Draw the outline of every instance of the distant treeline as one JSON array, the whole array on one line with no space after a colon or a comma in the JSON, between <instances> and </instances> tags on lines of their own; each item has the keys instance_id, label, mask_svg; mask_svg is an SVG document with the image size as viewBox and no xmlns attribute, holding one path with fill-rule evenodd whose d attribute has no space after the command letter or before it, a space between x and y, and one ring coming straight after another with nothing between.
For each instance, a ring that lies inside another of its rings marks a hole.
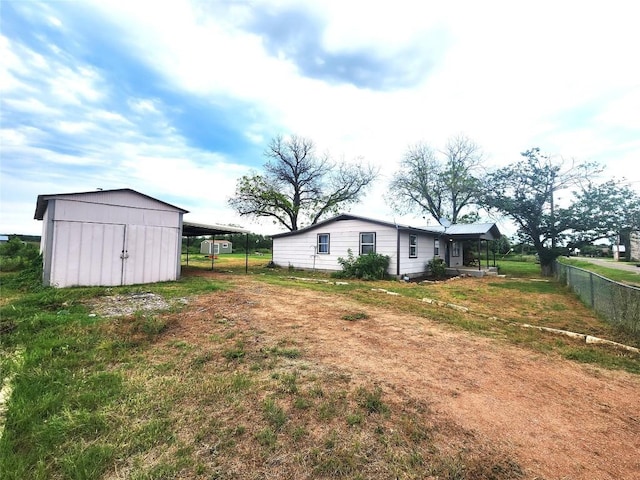
<instances>
[{"instance_id":1,"label":"distant treeline","mask_svg":"<svg viewBox=\"0 0 640 480\"><path fill-rule=\"evenodd\" d=\"M13 234L0 234L1 235L6 235L9 239L16 238L16 237L20 240L24 242L37 243L39 243L41 239L41 236L35 235Z\"/></svg>"}]
</instances>

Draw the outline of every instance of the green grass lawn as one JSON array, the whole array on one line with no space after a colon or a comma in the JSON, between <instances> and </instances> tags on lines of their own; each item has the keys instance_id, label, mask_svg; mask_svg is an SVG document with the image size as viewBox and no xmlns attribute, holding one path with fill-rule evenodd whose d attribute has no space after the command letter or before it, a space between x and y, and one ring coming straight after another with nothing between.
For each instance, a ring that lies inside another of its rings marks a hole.
<instances>
[{"instance_id":1,"label":"green grass lawn","mask_svg":"<svg viewBox=\"0 0 640 480\"><path fill-rule=\"evenodd\" d=\"M123 287L53 289L13 282L20 273L3 274L0 301L0 379L12 378L13 387L0 446L0 477L9 479L96 478L121 476L134 479L186 478L223 478L230 469L286 468L291 479L301 474L322 478L488 478L499 480L519 477L519 467L514 461L442 421L419 400L392 402L372 380L366 384L351 382L349 372L314 368L318 360L308 357L304 343L292 344L283 332L260 332L203 309L197 311L179 304L165 311L145 312L110 318L92 314L91 302L108 295L150 293L176 299L234 291L235 274L245 274L244 254L219 255L209 275L210 259L191 257L181 281ZM471 279L423 285L393 281L336 283L326 274L267 268L269 256L249 256L250 288L260 288L260 282L269 282L290 290L292 294L307 288L356 300L361 307L343 318L346 323L366 320L368 307L373 305L416 315L447 326L581 362L640 373L640 357L599 346L591 346L514 326L510 322L538 322L542 325L579 329L604 336L616 336L614 328L598 320L563 287L539 277L539 265L532 262L500 262L502 272L510 278ZM211 330L205 338L181 337L180 322L185 317L207 323ZM486 316L482 317L421 302L424 297L465 306ZM272 338L267 344L254 341L266 333ZM380 288L400 294L393 297L371 289ZM502 319L490 319L497 311Z\"/></svg>"},{"instance_id":2,"label":"green grass lawn","mask_svg":"<svg viewBox=\"0 0 640 480\"><path fill-rule=\"evenodd\" d=\"M637 273L596 264L574 257L570 258L562 257L558 260L565 264L581 268L595 273L614 281L640 287L640 275Z\"/></svg>"}]
</instances>

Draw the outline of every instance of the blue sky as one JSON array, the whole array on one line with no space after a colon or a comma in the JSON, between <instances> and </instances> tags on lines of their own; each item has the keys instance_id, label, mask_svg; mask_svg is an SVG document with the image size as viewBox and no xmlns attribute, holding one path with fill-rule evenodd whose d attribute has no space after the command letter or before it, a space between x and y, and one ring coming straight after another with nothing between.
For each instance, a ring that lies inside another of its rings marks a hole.
<instances>
[{"instance_id":1,"label":"blue sky","mask_svg":"<svg viewBox=\"0 0 640 480\"><path fill-rule=\"evenodd\" d=\"M636 61L640 35L634 2L447 2L288 1L82 1L48 2L0 0L0 233L40 234L41 224L33 219L37 195L129 187L191 211L185 219L199 222L240 224L262 234L280 231L270 222L241 218L226 206L238 177L262 166L267 142L277 134L298 134L314 139L319 149L350 162L359 157L380 167L381 177L364 201L350 212L387 220L397 218L381 198L407 146L423 140L440 149L449 137L463 133L483 147L487 169L519 160L521 151L534 147L560 158L603 162L607 176L625 177L640 190L640 62ZM398 220L419 225L423 219L407 216Z\"/></svg>"}]
</instances>

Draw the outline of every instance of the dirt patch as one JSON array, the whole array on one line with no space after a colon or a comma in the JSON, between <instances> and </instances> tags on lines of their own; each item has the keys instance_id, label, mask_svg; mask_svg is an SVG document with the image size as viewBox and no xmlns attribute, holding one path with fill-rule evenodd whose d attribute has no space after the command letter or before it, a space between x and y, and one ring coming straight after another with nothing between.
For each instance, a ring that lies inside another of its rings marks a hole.
<instances>
[{"instance_id":1,"label":"dirt patch","mask_svg":"<svg viewBox=\"0 0 640 480\"><path fill-rule=\"evenodd\" d=\"M160 295L150 292L145 292L141 293L136 293L98 297L92 300L89 306L91 313L106 317L123 316L128 316L140 312L151 313L169 309L177 305L183 305L187 303L187 299L181 298L169 300Z\"/></svg>"},{"instance_id":2,"label":"dirt patch","mask_svg":"<svg viewBox=\"0 0 640 480\"><path fill-rule=\"evenodd\" d=\"M235 279L237 289L196 299L171 334L194 343L206 341L206 317L231 318L239 328L264 332L264 337L286 338L303 347L306 359L347 372L355 381L374 381L383 387L386 396L399 403L414 400L427 402L432 410L474 433L477 439L510 454L524 469L526 479L633 479L640 473L640 378L630 374L582 365L508 345L500 341L475 336L448 328L425 318L359 304L345 297L301 289L292 290L259 283L245 277ZM364 309L367 317L350 320Z\"/></svg>"}]
</instances>

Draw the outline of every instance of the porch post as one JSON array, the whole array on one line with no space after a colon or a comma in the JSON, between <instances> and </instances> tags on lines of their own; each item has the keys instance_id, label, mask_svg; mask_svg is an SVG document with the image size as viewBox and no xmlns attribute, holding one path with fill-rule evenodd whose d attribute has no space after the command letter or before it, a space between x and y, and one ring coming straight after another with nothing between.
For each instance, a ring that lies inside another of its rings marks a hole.
<instances>
[{"instance_id":1,"label":"porch post","mask_svg":"<svg viewBox=\"0 0 640 480\"><path fill-rule=\"evenodd\" d=\"M481 259L481 240L479 236L478 241L478 270L481 271L482 260Z\"/></svg>"},{"instance_id":2,"label":"porch post","mask_svg":"<svg viewBox=\"0 0 640 480\"><path fill-rule=\"evenodd\" d=\"M487 240L485 240L486 246L486 248L487 268L491 267L490 266L489 249L489 241Z\"/></svg>"}]
</instances>

